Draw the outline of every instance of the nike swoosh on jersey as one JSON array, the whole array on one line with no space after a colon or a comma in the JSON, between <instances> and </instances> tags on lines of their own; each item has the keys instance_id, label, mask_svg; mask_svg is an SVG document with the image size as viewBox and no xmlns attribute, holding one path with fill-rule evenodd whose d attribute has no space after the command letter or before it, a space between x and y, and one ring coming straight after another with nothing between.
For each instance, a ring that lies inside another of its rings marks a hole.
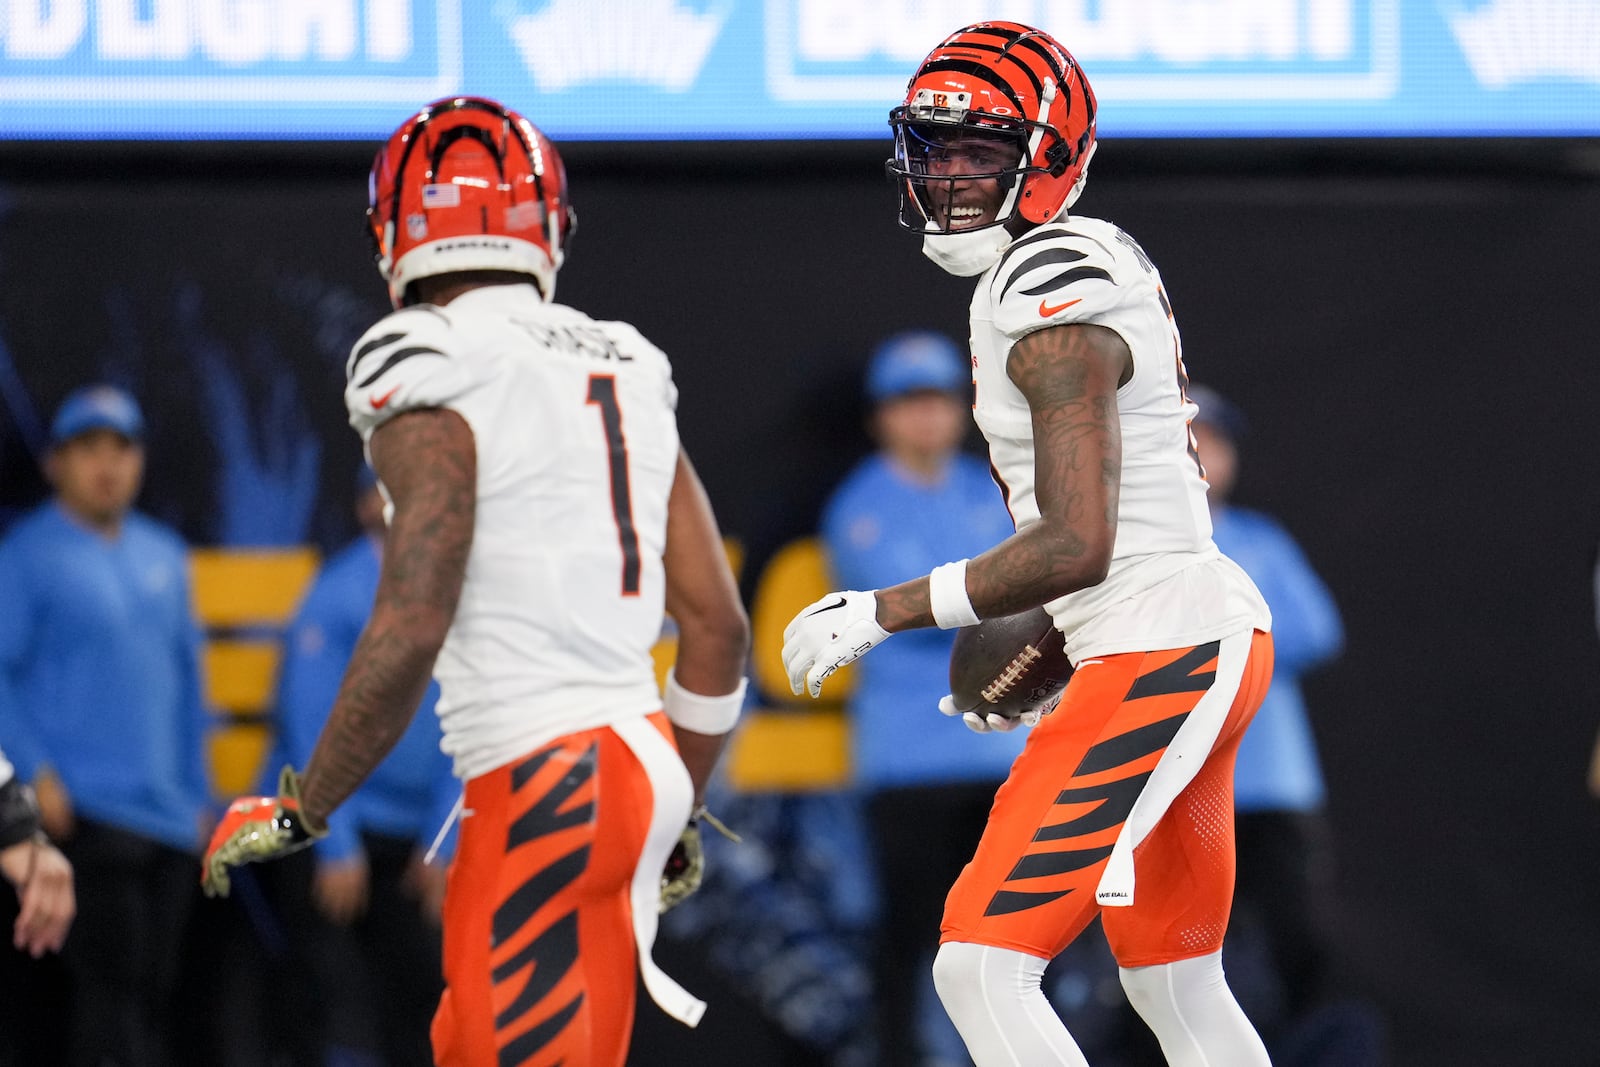
<instances>
[{"instance_id":1,"label":"nike swoosh on jersey","mask_svg":"<svg viewBox=\"0 0 1600 1067\"><path fill-rule=\"evenodd\" d=\"M1042 299L1039 305L1038 312L1041 317L1048 318L1080 302L1082 298L1077 298L1052 306L1047 304L1046 300Z\"/></svg>"},{"instance_id":2,"label":"nike swoosh on jersey","mask_svg":"<svg viewBox=\"0 0 1600 1067\"><path fill-rule=\"evenodd\" d=\"M400 386L396 385L380 396L376 396L369 398L370 406L375 410L380 410L385 407L388 403L399 390Z\"/></svg>"}]
</instances>

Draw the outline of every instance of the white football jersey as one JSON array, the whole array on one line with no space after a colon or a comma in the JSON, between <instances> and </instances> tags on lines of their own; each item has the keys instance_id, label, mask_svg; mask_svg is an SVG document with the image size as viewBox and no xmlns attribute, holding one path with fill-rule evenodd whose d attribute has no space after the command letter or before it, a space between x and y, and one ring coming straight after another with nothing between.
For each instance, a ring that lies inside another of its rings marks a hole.
<instances>
[{"instance_id":1,"label":"white football jersey","mask_svg":"<svg viewBox=\"0 0 1600 1067\"><path fill-rule=\"evenodd\" d=\"M544 302L532 284L473 289L444 307L417 305L385 316L356 343L347 367L346 401L352 424L367 443L375 430L395 414L420 408L447 407L463 416L475 435L478 487L475 529L460 604L435 668L443 743L462 779L478 776L566 733L606 725L661 708L651 652L663 624L666 514L680 446L675 413L677 394L667 357L626 323L594 320L573 308Z\"/></svg>"},{"instance_id":2,"label":"white football jersey","mask_svg":"<svg viewBox=\"0 0 1600 1067\"><path fill-rule=\"evenodd\" d=\"M1117 390L1122 462L1115 542L1108 575L1103 582L1045 605L1067 637L1067 651L1072 658L1191 645L1248 627L1268 629L1271 621L1264 601L1241 569L1220 555L1213 542L1204 481L1188 423L1198 409L1183 393L1187 378L1178 334L1158 271L1140 247L1117 227L1102 220L1073 216L1038 228L1013 242L978 282L971 309L976 421L989 444L991 461L1018 529L1038 521L1032 420L1027 401L1005 373L1011 345L1031 331L1072 323L1092 323L1116 331L1132 352L1133 376Z\"/></svg>"}]
</instances>

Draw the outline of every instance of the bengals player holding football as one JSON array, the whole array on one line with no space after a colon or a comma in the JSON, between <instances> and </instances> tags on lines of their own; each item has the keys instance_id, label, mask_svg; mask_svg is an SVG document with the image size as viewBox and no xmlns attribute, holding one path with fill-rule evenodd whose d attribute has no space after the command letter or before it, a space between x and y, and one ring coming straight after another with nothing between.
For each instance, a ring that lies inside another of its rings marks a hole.
<instances>
[{"instance_id":1,"label":"bengals player holding football","mask_svg":"<svg viewBox=\"0 0 1600 1067\"><path fill-rule=\"evenodd\" d=\"M898 631L936 625L948 629L1045 605L1076 669L1054 713L1039 719L996 800L975 855L948 894L935 985L977 1065L1084 1065L1084 1057L1040 990L1045 966L1100 912L1129 999L1158 1038L1171 1065L1267 1065L1267 1052L1226 985L1220 956L1233 890L1232 779L1236 746L1269 683L1272 659L1269 611L1251 581L1212 544L1204 481L1188 426L1197 409L1187 396L1180 342L1160 275L1136 241L1108 222L1067 213L1081 191L1096 143L1095 98L1076 60L1050 35L1012 22L968 26L946 39L923 62L891 119L903 225L923 235L925 253L951 274L978 277L970 315L977 419L1017 530L994 549L889 589L833 592L800 612L787 628L784 658L793 688L817 695L828 676ZM967 723L979 730L1013 728L1012 720L969 713Z\"/></svg>"},{"instance_id":2,"label":"bengals player holding football","mask_svg":"<svg viewBox=\"0 0 1600 1067\"><path fill-rule=\"evenodd\" d=\"M431 1028L439 1067L622 1066L632 1025L637 977L666 1012L693 1026L704 1007L651 962L658 914L698 885L697 803L742 705L749 628L704 490L679 442L671 368L665 355L626 323L596 320L551 300L573 224L561 159L548 139L522 116L488 99L461 97L433 102L400 127L378 154L371 174L369 222L396 311L367 331L348 358L345 401L389 503L389 526L376 602L304 774L285 768L280 795L235 801L210 843L203 879L209 892L227 892L229 866L279 856L308 844L401 735L433 671L444 744L464 785L461 836L448 878L443 920L445 990ZM668 610L679 629L679 655L663 695L650 656Z\"/></svg>"}]
</instances>

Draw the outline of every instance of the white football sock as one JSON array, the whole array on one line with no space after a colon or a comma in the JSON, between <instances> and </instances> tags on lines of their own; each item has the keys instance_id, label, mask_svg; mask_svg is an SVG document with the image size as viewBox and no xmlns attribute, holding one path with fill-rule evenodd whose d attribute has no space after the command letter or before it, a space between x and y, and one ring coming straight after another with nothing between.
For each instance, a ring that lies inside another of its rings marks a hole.
<instances>
[{"instance_id":1,"label":"white football sock","mask_svg":"<svg viewBox=\"0 0 1600 1067\"><path fill-rule=\"evenodd\" d=\"M1219 952L1162 965L1118 969L1122 984L1131 1004L1158 1038L1169 1067L1270 1067L1270 1059L1260 1038L1240 1008L1227 985Z\"/></svg>"},{"instance_id":2,"label":"white football sock","mask_svg":"<svg viewBox=\"0 0 1600 1067\"><path fill-rule=\"evenodd\" d=\"M1025 953L970 943L948 942L940 947L933 966L935 985L942 1003L961 1035L977 1067L1088 1067L1087 1061L1045 997L1040 981L1048 961Z\"/></svg>"}]
</instances>

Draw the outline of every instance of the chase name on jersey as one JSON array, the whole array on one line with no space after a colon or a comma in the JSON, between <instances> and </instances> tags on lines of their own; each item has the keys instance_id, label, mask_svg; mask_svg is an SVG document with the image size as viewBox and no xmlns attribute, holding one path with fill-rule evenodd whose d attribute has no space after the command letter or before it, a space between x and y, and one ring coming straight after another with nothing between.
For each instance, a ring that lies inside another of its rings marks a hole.
<instances>
[{"instance_id":1,"label":"chase name on jersey","mask_svg":"<svg viewBox=\"0 0 1600 1067\"><path fill-rule=\"evenodd\" d=\"M581 326L554 326L514 317L510 321L549 349L564 355L614 362L632 362L635 357L620 350L601 329Z\"/></svg>"}]
</instances>

